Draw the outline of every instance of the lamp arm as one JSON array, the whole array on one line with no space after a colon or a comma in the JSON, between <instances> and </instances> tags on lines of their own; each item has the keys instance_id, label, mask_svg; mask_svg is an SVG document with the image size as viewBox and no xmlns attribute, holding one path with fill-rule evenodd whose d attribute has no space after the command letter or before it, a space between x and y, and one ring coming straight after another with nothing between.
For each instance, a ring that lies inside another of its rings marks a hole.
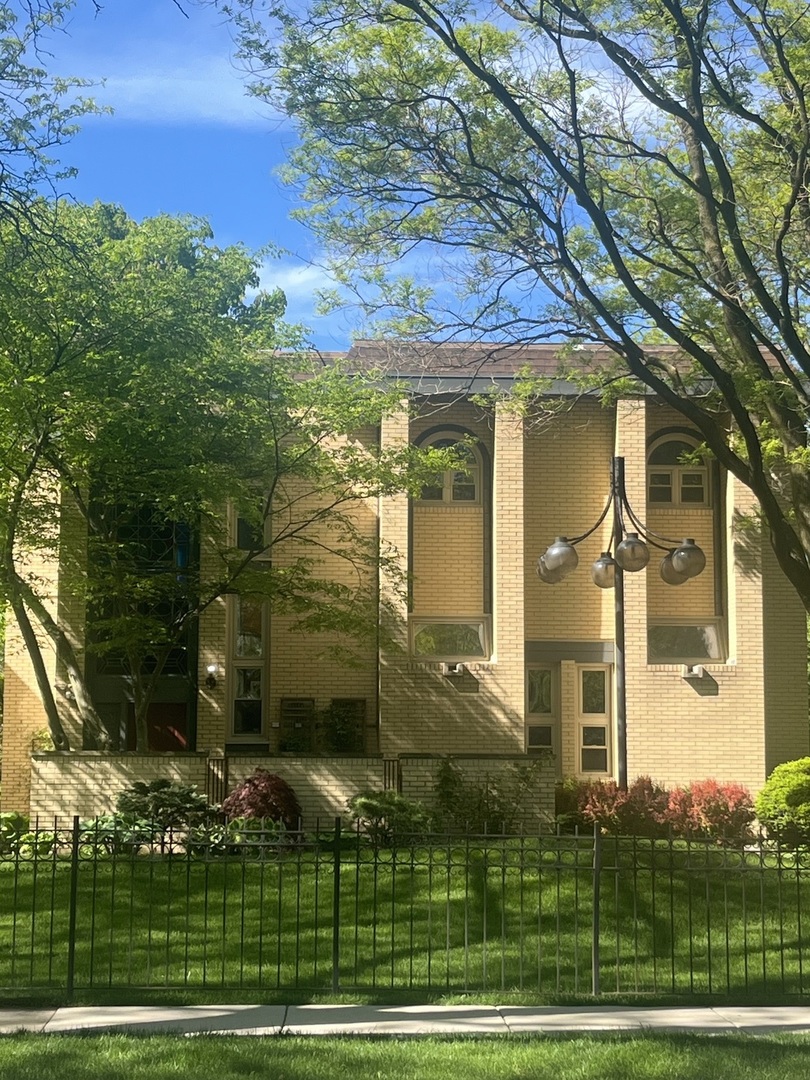
<instances>
[{"instance_id":1,"label":"lamp arm","mask_svg":"<svg viewBox=\"0 0 810 1080\"><path fill-rule=\"evenodd\" d=\"M603 511L594 525L588 530L579 536L568 539L568 542L575 545L591 536L601 525L604 521L613 503L613 494L611 493Z\"/></svg>"},{"instance_id":2,"label":"lamp arm","mask_svg":"<svg viewBox=\"0 0 810 1080\"><path fill-rule=\"evenodd\" d=\"M654 546L663 549L666 544L666 550L673 546L677 547L681 543L681 539L671 539L658 534L642 523L635 513L625 498L624 503L628 516L640 534ZM656 540L662 541L662 544L657 544L649 537L655 537Z\"/></svg>"}]
</instances>

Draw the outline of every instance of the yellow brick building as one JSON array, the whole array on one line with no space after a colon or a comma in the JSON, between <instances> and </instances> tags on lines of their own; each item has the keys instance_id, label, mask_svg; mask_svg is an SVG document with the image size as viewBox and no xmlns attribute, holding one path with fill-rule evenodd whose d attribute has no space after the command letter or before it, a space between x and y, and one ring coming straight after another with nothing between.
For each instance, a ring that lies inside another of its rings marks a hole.
<instances>
[{"instance_id":1,"label":"yellow brick building","mask_svg":"<svg viewBox=\"0 0 810 1080\"><path fill-rule=\"evenodd\" d=\"M556 777L616 778L625 757L628 778L647 774L667 786L710 777L758 788L776 763L809 753L805 612L775 563L750 493L700 453L698 434L648 394L627 398L608 408L557 379L556 347L431 346L403 348L360 342L348 356L361 369L382 365L403 387L403 408L367 436L370 442L464 447L462 467L444 472L416 498L394 496L357 506L357 524L399 562L401 579L382 573L378 584L384 634L363 647L356 667L331 659L321 638L292 633L291 622L228 596L209 608L200 621L191 696L169 685L155 707L156 753L85 750L31 754L31 737L45 724L30 668L13 630L7 648L3 806L46 816L111 810L117 791L137 779L163 775L195 783L215 800L258 765L285 776L296 790L308 821L342 812L353 792L395 786L408 796L430 798L439 761L451 754L470 776L490 775L512 764L536 761L537 784L527 821L551 816ZM657 565L672 545L663 542L644 571L624 574L626 738L620 732L614 591L593 585L590 564L611 546L612 515L577 545L580 567L555 585L537 575L536 561L556 536L579 537L598 522L610 493L612 461L623 458L627 501L653 537L694 538L707 557L703 573L676 586L663 583ZM549 378L549 406L517 410L509 396L515 374L525 366ZM112 675L98 683L108 715L126 717L126 692ZM50 566L55 605L70 602L59 593L58 567Z\"/></svg>"}]
</instances>

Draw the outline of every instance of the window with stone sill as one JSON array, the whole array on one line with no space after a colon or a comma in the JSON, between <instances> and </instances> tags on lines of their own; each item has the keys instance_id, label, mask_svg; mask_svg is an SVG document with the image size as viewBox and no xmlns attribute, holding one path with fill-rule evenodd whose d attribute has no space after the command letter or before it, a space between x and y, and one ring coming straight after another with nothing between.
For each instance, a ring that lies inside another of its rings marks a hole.
<instances>
[{"instance_id":1,"label":"window with stone sill","mask_svg":"<svg viewBox=\"0 0 810 1080\"><path fill-rule=\"evenodd\" d=\"M457 662L473 660L487 660L490 656L489 622L487 618L441 616L433 617L415 617L410 619L411 652L417 659Z\"/></svg>"}]
</instances>

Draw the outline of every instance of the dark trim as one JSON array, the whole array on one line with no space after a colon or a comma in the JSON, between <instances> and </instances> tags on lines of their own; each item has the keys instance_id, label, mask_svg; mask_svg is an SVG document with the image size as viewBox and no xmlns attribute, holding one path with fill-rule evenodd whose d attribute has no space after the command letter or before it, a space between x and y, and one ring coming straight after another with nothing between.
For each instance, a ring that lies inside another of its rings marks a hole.
<instances>
[{"instance_id":1,"label":"dark trim","mask_svg":"<svg viewBox=\"0 0 810 1080\"><path fill-rule=\"evenodd\" d=\"M680 435L693 439L700 445L705 445L705 441L697 429L681 425L672 425L658 429L646 437L646 448L648 452L654 443L669 436Z\"/></svg>"},{"instance_id":2,"label":"dark trim","mask_svg":"<svg viewBox=\"0 0 810 1080\"><path fill-rule=\"evenodd\" d=\"M570 661L578 663L591 663L610 664L614 663L614 643L609 641L525 641L524 658L526 664L541 663L558 663L564 661Z\"/></svg>"}]
</instances>

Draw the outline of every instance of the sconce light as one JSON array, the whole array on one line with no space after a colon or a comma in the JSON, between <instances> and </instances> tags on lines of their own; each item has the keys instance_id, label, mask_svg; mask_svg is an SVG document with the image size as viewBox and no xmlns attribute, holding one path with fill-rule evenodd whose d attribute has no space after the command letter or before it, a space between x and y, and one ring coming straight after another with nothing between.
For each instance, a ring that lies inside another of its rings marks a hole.
<instances>
[{"instance_id":1,"label":"sconce light","mask_svg":"<svg viewBox=\"0 0 810 1080\"><path fill-rule=\"evenodd\" d=\"M217 673L218 669L216 664L209 664L207 667L207 676L205 682L206 687L210 690L214 690L217 685Z\"/></svg>"}]
</instances>

